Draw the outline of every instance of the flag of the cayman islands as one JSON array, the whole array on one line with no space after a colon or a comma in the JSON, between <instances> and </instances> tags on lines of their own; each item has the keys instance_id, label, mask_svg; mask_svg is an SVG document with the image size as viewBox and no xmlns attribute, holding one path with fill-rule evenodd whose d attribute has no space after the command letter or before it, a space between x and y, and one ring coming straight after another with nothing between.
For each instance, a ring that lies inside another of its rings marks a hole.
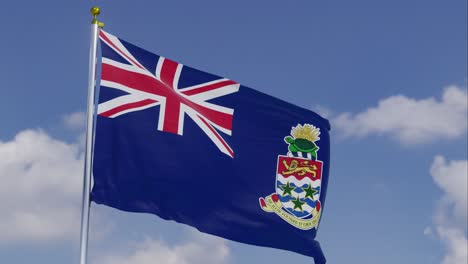
<instances>
[{"instance_id":1,"label":"flag of the cayman islands","mask_svg":"<svg viewBox=\"0 0 468 264\"><path fill-rule=\"evenodd\" d=\"M329 170L329 122L315 113L239 84L234 81L195 69L142 49L101 30L99 34L102 52L101 75L95 137L92 201L126 211L150 213L163 218L192 226L203 232L244 243L287 250L314 257L316 263L326 263L319 244L315 239L324 208Z\"/></svg>"}]
</instances>

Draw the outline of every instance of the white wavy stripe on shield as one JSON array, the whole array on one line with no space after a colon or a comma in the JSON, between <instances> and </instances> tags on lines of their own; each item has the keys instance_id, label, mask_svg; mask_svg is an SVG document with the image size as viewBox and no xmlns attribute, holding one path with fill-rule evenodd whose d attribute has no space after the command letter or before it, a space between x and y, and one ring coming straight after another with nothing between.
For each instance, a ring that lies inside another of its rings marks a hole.
<instances>
[{"instance_id":1,"label":"white wavy stripe on shield","mask_svg":"<svg viewBox=\"0 0 468 264\"><path fill-rule=\"evenodd\" d=\"M321 180L319 179L312 181L311 179L307 178L303 178L302 180L298 180L297 178L293 176L287 177L287 178L282 176L281 174L277 174L277 180L281 182L282 184L293 183L297 186L302 186L306 184L309 184L314 188L321 186Z\"/></svg>"},{"instance_id":2,"label":"white wavy stripe on shield","mask_svg":"<svg viewBox=\"0 0 468 264\"><path fill-rule=\"evenodd\" d=\"M304 199L306 195L306 192L304 191L299 193L293 190L292 192L291 190L291 199L294 199L298 197L301 199ZM313 197L314 202L320 198L319 192L317 192ZM278 195L279 193L282 197L286 197L289 195L283 195L282 196L283 192L279 187L278 189Z\"/></svg>"},{"instance_id":3,"label":"white wavy stripe on shield","mask_svg":"<svg viewBox=\"0 0 468 264\"><path fill-rule=\"evenodd\" d=\"M290 202L282 202L282 205L286 208L291 209L295 211L299 211L300 210L296 210L292 209L294 208L294 203ZM314 209L314 208L310 206L307 204L303 204L302 207L303 211L310 212Z\"/></svg>"}]
</instances>

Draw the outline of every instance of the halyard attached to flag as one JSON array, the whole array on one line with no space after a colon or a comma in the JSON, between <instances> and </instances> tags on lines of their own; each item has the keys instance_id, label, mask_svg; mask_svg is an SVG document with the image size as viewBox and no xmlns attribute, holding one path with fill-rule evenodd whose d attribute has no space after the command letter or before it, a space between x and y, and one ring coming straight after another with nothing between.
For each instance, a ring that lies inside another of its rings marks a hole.
<instances>
[{"instance_id":1,"label":"halyard attached to flag","mask_svg":"<svg viewBox=\"0 0 468 264\"><path fill-rule=\"evenodd\" d=\"M329 122L313 112L296 106L239 84L233 81L200 71L146 51L101 30L102 69L94 152L94 185L91 197L94 202L114 207L125 211L151 213L168 220L172 220L192 226L203 232L244 243L288 250L314 257L316 263L326 263L319 244L315 238L325 202L329 167Z\"/></svg>"}]
</instances>

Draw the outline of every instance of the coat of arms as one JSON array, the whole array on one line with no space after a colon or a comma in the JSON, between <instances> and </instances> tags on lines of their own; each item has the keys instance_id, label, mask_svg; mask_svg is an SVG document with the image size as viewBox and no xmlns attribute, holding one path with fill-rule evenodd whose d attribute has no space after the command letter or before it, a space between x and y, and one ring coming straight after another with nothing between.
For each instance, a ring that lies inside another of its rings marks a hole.
<instances>
[{"instance_id":1,"label":"coat of arms","mask_svg":"<svg viewBox=\"0 0 468 264\"><path fill-rule=\"evenodd\" d=\"M299 124L291 129L291 136L284 137L285 142L289 144L287 155L278 155L276 175L276 192L264 198L259 199L261 208L266 212L275 213L284 220L297 228L305 230L309 230L317 227L321 216L320 189L323 163L318 158L317 154L319 147L315 144L320 138L320 129L310 124Z\"/></svg>"}]
</instances>

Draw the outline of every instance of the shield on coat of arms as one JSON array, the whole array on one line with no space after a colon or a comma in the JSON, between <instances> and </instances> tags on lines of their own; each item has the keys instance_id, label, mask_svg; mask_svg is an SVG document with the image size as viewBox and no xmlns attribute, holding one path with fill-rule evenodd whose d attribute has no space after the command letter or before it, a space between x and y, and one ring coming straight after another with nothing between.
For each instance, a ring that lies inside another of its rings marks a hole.
<instances>
[{"instance_id":1,"label":"shield on coat of arms","mask_svg":"<svg viewBox=\"0 0 468 264\"><path fill-rule=\"evenodd\" d=\"M276 187L276 193L284 209L296 217L302 219L307 218L312 215L316 207L319 211L320 205L319 199L320 197L321 178L322 172L322 162L320 161L294 157L282 156L278 156Z\"/></svg>"}]
</instances>

